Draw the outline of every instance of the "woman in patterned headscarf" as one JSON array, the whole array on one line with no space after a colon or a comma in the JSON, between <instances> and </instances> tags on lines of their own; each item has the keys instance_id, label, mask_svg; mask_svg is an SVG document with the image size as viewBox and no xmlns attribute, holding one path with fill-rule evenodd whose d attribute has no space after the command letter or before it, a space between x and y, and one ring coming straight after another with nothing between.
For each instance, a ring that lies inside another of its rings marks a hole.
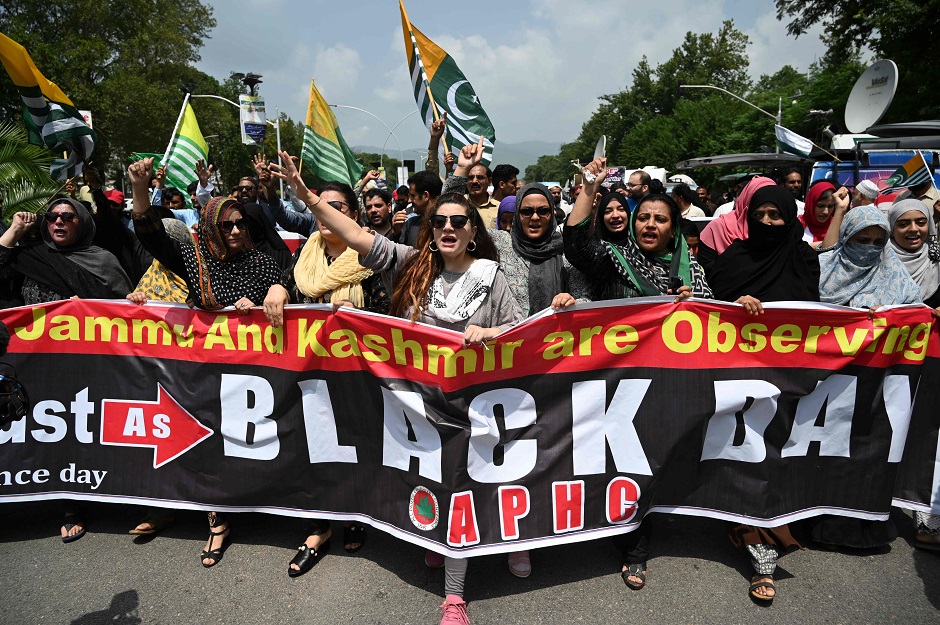
<instances>
[{"instance_id":1,"label":"woman in patterned headscarf","mask_svg":"<svg viewBox=\"0 0 940 625\"><path fill-rule=\"evenodd\" d=\"M144 247L165 267L185 280L189 291L189 299L195 307L215 311L232 305L242 314L249 314L251 309L262 302L269 288L278 281L281 272L275 260L254 248L248 229L248 223L241 204L232 198L213 198L201 209L197 246L186 245L169 236L159 215L150 205L147 186L150 178L152 159L144 159L130 165L129 174L133 186L135 231ZM230 532L229 524L214 511L208 513L210 536L201 556L202 566L213 567L222 557L226 540Z\"/></svg>"}]
</instances>

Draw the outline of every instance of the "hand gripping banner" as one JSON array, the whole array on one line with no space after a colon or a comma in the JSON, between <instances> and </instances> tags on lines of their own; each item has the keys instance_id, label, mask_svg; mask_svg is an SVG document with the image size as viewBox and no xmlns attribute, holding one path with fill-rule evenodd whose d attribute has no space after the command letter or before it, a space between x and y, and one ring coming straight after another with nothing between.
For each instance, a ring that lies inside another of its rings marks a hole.
<instances>
[{"instance_id":1,"label":"hand gripping banner","mask_svg":"<svg viewBox=\"0 0 940 625\"><path fill-rule=\"evenodd\" d=\"M535 316L485 345L463 346L460 334L389 317L320 306L287 308L284 328L271 328L258 308L247 316L168 305L76 300L2 311L12 337L7 357L30 394L32 410L0 433L0 502L66 498L184 508L361 520L402 539L457 557L533 548L630 532L650 511L699 515L769 527L824 513L883 520L894 504L940 513L937 439L938 345L930 309L921 306L888 308L876 313L816 304L770 304L756 317L725 303L653 298L595 304Z\"/></svg>"}]
</instances>

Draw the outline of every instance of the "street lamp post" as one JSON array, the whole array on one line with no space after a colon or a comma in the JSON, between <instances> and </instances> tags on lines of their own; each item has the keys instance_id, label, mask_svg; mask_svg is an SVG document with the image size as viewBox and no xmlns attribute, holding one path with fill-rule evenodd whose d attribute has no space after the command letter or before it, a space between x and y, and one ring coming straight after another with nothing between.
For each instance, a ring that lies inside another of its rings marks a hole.
<instances>
[{"instance_id":1,"label":"street lamp post","mask_svg":"<svg viewBox=\"0 0 940 625\"><path fill-rule=\"evenodd\" d=\"M276 139L278 155L278 162L280 166L282 163L280 156L281 148L280 125L279 110L276 106L276 120L272 121L266 118L266 122L276 129ZM239 109L241 108L239 104L233 101L221 96L209 94L190 94L190 98L210 98L220 100L229 104ZM279 190L282 197L284 193L283 181L279 181ZM255 76L252 73L248 76Z\"/></svg>"},{"instance_id":2,"label":"street lamp post","mask_svg":"<svg viewBox=\"0 0 940 625\"><path fill-rule=\"evenodd\" d=\"M711 85L693 85L685 84L680 81L677 87L677 96L681 96L684 89L693 88L711 89L719 91L736 99L775 120L776 125L781 125L782 115L782 96L778 102L778 113L775 115L761 108L739 96L725 89ZM779 154L779 145L775 151Z\"/></svg>"},{"instance_id":3,"label":"street lamp post","mask_svg":"<svg viewBox=\"0 0 940 625\"><path fill-rule=\"evenodd\" d=\"M393 137L395 140L400 153L400 160L403 161L403 151L396 135L394 135L393 129L388 126L383 120L371 112L359 107L339 104L329 104L330 107L335 108L342 108L360 111L369 115L378 121L389 131L389 135ZM384 163L383 156L384 158L384 153L380 155L380 165ZM383 153L384 151L384 144L383 146Z\"/></svg>"}]
</instances>

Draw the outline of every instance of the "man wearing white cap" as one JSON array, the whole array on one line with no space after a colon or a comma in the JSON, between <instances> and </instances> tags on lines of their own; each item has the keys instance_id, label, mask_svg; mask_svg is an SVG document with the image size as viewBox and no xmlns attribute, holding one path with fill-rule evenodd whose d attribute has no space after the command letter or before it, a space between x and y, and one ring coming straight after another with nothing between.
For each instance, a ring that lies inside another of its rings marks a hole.
<instances>
[{"instance_id":1,"label":"man wearing white cap","mask_svg":"<svg viewBox=\"0 0 940 625\"><path fill-rule=\"evenodd\" d=\"M879 189L876 183L866 178L858 183L853 194L853 206L864 206L873 204L879 193Z\"/></svg>"}]
</instances>

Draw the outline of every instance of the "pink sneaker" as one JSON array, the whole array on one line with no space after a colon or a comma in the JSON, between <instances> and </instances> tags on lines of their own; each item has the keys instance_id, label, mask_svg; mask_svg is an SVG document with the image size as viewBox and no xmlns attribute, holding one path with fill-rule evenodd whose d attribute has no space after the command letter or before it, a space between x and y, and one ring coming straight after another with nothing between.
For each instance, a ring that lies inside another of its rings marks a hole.
<instances>
[{"instance_id":1,"label":"pink sneaker","mask_svg":"<svg viewBox=\"0 0 940 625\"><path fill-rule=\"evenodd\" d=\"M443 614L439 625L470 625L466 610L466 604L461 597L454 595L447 595L444 603L440 606Z\"/></svg>"},{"instance_id":2,"label":"pink sneaker","mask_svg":"<svg viewBox=\"0 0 940 625\"><path fill-rule=\"evenodd\" d=\"M427 567L434 569L442 568L445 564L445 560L442 554L427 549L424 560Z\"/></svg>"}]
</instances>

